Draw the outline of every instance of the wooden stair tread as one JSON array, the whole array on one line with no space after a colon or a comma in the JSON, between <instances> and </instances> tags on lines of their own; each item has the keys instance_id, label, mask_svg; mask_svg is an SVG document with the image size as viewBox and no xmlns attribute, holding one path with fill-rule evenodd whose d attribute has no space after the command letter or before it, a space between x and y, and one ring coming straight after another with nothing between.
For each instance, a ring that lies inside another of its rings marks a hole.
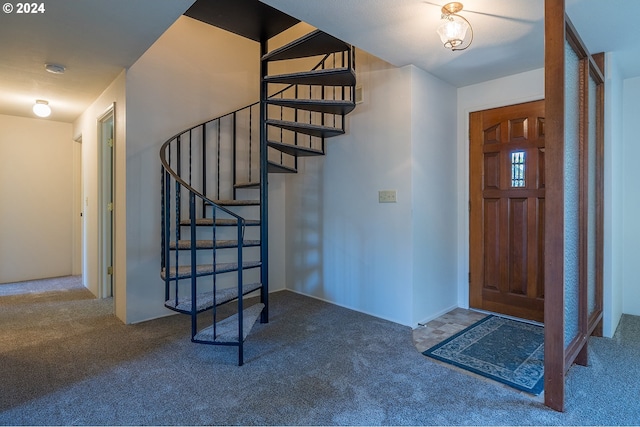
<instances>
[{"instance_id":1,"label":"wooden stair tread","mask_svg":"<svg viewBox=\"0 0 640 427\"><path fill-rule=\"evenodd\" d=\"M260 186L260 182L243 182L241 183L236 183L234 186L234 188L238 189L253 188L259 188Z\"/></svg>"},{"instance_id":2,"label":"wooden stair tread","mask_svg":"<svg viewBox=\"0 0 640 427\"><path fill-rule=\"evenodd\" d=\"M279 106L317 112L333 114L347 114L355 108L355 104L353 101L335 100L300 99L274 98L267 99L268 104Z\"/></svg>"},{"instance_id":3,"label":"wooden stair tread","mask_svg":"<svg viewBox=\"0 0 640 427\"><path fill-rule=\"evenodd\" d=\"M354 71L348 68L333 68L329 69L323 69L310 71L306 71L277 75L265 76L264 81L268 83L299 84L314 85L337 86L350 86L355 85L355 75Z\"/></svg>"},{"instance_id":4,"label":"wooden stair tread","mask_svg":"<svg viewBox=\"0 0 640 427\"><path fill-rule=\"evenodd\" d=\"M324 155L325 153L321 150L301 146L297 145L287 144L279 142L273 141L268 141L267 143L269 147L271 147L279 151L295 156L302 156L300 157L309 156L313 156Z\"/></svg>"},{"instance_id":5,"label":"wooden stair tread","mask_svg":"<svg viewBox=\"0 0 640 427\"><path fill-rule=\"evenodd\" d=\"M213 291L201 293L196 296L196 312L201 312L213 307L214 305L219 306L237 298L238 294L238 290L236 286L223 289L217 289L214 300ZM175 311L187 314L190 314L192 309L192 299L190 295L189 297L179 298L177 302L175 299L165 301L165 307ZM245 295L258 289L263 285L260 283L252 283L243 285L242 294Z\"/></svg>"},{"instance_id":6,"label":"wooden stair tread","mask_svg":"<svg viewBox=\"0 0 640 427\"><path fill-rule=\"evenodd\" d=\"M333 127L311 124L297 122L277 120L270 119L265 121L267 125L269 125L304 134L313 136L326 138L341 135L345 133L343 129Z\"/></svg>"},{"instance_id":7,"label":"wooden stair tread","mask_svg":"<svg viewBox=\"0 0 640 427\"><path fill-rule=\"evenodd\" d=\"M219 263L214 266L213 264L197 265L196 268L196 277L206 276L209 275L237 271L240 267L238 263ZM177 277L176 275L176 267L171 267L169 271L169 280L183 279L191 277L191 266L186 265L177 267ZM243 270L247 269L260 267L261 263L260 261L252 261L248 262L243 262L241 267ZM161 271L161 279L166 280L164 267Z\"/></svg>"},{"instance_id":8,"label":"wooden stair tread","mask_svg":"<svg viewBox=\"0 0 640 427\"><path fill-rule=\"evenodd\" d=\"M229 199L227 200L214 200L213 202L218 205L221 206L259 206L260 204L260 200L239 200Z\"/></svg>"},{"instance_id":9,"label":"wooden stair tread","mask_svg":"<svg viewBox=\"0 0 640 427\"><path fill-rule=\"evenodd\" d=\"M340 52L348 50L350 46L346 43L330 35L319 30L316 30L312 32L268 53L262 56L262 60L271 61L285 60L320 55L329 53Z\"/></svg>"},{"instance_id":10,"label":"wooden stair tread","mask_svg":"<svg viewBox=\"0 0 640 427\"><path fill-rule=\"evenodd\" d=\"M295 168L284 165L279 164L269 161L268 164L268 172L271 173L297 173L297 171Z\"/></svg>"},{"instance_id":11,"label":"wooden stair tread","mask_svg":"<svg viewBox=\"0 0 640 427\"><path fill-rule=\"evenodd\" d=\"M215 247L219 249L232 248L238 248L238 240L217 240L215 243ZM175 241L170 242L170 249L173 250L177 249L180 250L187 250L191 249L192 245L190 240L179 240L177 246ZM214 249L214 240L196 240L196 249ZM260 246L260 240L243 240L243 247Z\"/></svg>"},{"instance_id":12,"label":"wooden stair tread","mask_svg":"<svg viewBox=\"0 0 640 427\"><path fill-rule=\"evenodd\" d=\"M238 318L237 313L221 321L216 324L216 336L214 336L214 329L213 325L203 329L196 334L193 339L194 342L209 343L239 343ZM242 311L243 317L242 321L243 328L242 341L244 341L260 315L265 304L259 303L246 308Z\"/></svg>"}]
</instances>

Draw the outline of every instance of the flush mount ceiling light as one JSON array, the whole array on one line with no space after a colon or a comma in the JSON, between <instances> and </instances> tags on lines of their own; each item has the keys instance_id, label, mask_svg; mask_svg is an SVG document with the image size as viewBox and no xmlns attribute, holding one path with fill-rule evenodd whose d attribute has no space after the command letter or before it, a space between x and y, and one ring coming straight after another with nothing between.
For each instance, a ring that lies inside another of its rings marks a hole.
<instances>
[{"instance_id":1,"label":"flush mount ceiling light","mask_svg":"<svg viewBox=\"0 0 640 427\"><path fill-rule=\"evenodd\" d=\"M437 32L440 37L444 47L454 51L467 49L473 40L473 30L469 22L463 17L457 14L463 9L463 4L458 2L451 2L443 6L441 10L441 16L442 22L438 27ZM470 37L468 43L462 48L466 36L467 30L470 30Z\"/></svg>"},{"instance_id":2,"label":"flush mount ceiling light","mask_svg":"<svg viewBox=\"0 0 640 427\"><path fill-rule=\"evenodd\" d=\"M42 117L48 117L51 113L51 109L49 106L47 101L43 100L36 100L36 102L33 107L33 111L37 116Z\"/></svg>"},{"instance_id":3,"label":"flush mount ceiling light","mask_svg":"<svg viewBox=\"0 0 640 427\"><path fill-rule=\"evenodd\" d=\"M46 64L45 65L45 70L51 73L56 74L64 74L66 67L62 65L58 64L48 63Z\"/></svg>"}]
</instances>

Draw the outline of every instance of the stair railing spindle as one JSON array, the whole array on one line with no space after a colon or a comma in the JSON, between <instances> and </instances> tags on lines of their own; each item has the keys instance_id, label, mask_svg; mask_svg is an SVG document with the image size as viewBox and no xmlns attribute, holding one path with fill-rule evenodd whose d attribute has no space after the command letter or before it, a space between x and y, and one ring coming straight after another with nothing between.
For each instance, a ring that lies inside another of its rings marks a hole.
<instances>
[{"instance_id":1,"label":"stair railing spindle","mask_svg":"<svg viewBox=\"0 0 640 427\"><path fill-rule=\"evenodd\" d=\"M176 206L175 211L175 238L174 240L177 247L180 237L181 204L181 184L175 179L175 202ZM175 274L176 304L178 303L179 287L180 280L179 277L179 251L175 250ZM179 176L181 176L181 136L176 137L176 169Z\"/></svg>"},{"instance_id":2,"label":"stair railing spindle","mask_svg":"<svg viewBox=\"0 0 640 427\"><path fill-rule=\"evenodd\" d=\"M249 137L248 146L249 150L248 169L248 182L252 183L252 171L253 167L252 163L253 159L252 160L253 131L252 126L253 128L253 110L250 106L249 111Z\"/></svg>"},{"instance_id":3,"label":"stair railing spindle","mask_svg":"<svg viewBox=\"0 0 640 427\"><path fill-rule=\"evenodd\" d=\"M188 160L188 182L191 187L192 184L192 155L193 157L192 148L192 130L189 130L189 142L188 149L189 153Z\"/></svg>"},{"instance_id":4,"label":"stair railing spindle","mask_svg":"<svg viewBox=\"0 0 640 427\"><path fill-rule=\"evenodd\" d=\"M232 191L234 201L237 197L237 191L236 187L237 181L237 120L235 111L232 115Z\"/></svg>"},{"instance_id":5,"label":"stair railing spindle","mask_svg":"<svg viewBox=\"0 0 640 427\"><path fill-rule=\"evenodd\" d=\"M243 241L244 219L238 219L237 237L238 243L237 254L238 270L237 269L238 275L237 281L238 285L238 347L239 345L238 354L238 362L239 366L243 366L243 336L244 338L243 329Z\"/></svg>"},{"instance_id":6,"label":"stair railing spindle","mask_svg":"<svg viewBox=\"0 0 640 427\"><path fill-rule=\"evenodd\" d=\"M161 165L161 177L160 181L161 185L161 269L165 269L165 249L164 251L165 245L165 176L164 169ZM165 301L167 300L165 297Z\"/></svg>"},{"instance_id":7,"label":"stair railing spindle","mask_svg":"<svg viewBox=\"0 0 640 427\"><path fill-rule=\"evenodd\" d=\"M299 93L299 85L295 85L294 94L294 99L298 99ZM298 138L298 132L294 132L294 146L298 146L299 143ZM299 118L298 115L298 109L295 109L294 116L294 121L297 122Z\"/></svg>"},{"instance_id":8,"label":"stair railing spindle","mask_svg":"<svg viewBox=\"0 0 640 427\"><path fill-rule=\"evenodd\" d=\"M199 126L203 127L202 128L201 133L201 139L202 165L201 163L202 171L202 192L205 196L207 193L207 161L206 156L207 158L206 151L206 122ZM206 202L202 199L202 216L206 218Z\"/></svg>"},{"instance_id":9,"label":"stair railing spindle","mask_svg":"<svg viewBox=\"0 0 640 427\"><path fill-rule=\"evenodd\" d=\"M220 199L220 177L221 175L220 170L221 160L220 155L221 149L220 145L221 129L221 125L222 125L221 121L218 121L217 136L217 195L216 199Z\"/></svg>"},{"instance_id":10,"label":"stair railing spindle","mask_svg":"<svg viewBox=\"0 0 640 427\"><path fill-rule=\"evenodd\" d=\"M213 279L213 307L212 311L213 323L213 336L214 342L217 335L217 302L216 298L217 292L217 274L215 274L217 263L217 235L216 237L217 229L216 225L217 217L217 209L212 205L212 238L213 242L212 261L212 265L214 270Z\"/></svg>"},{"instance_id":11,"label":"stair railing spindle","mask_svg":"<svg viewBox=\"0 0 640 427\"><path fill-rule=\"evenodd\" d=\"M181 217L181 187L180 183L176 180L175 184L176 210L176 223L178 224L176 228L176 243L180 236L179 222ZM181 136L178 136L176 140L176 170L178 175L181 176Z\"/></svg>"},{"instance_id":12,"label":"stair railing spindle","mask_svg":"<svg viewBox=\"0 0 640 427\"><path fill-rule=\"evenodd\" d=\"M189 194L189 208L191 221L190 222L190 251L191 273L191 296L192 300L191 315L191 320L192 338L196 336L197 330L197 271L196 248L196 235L195 212L196 207L195 194L191 191Z\"/></svg>"},{"instance_id":13,"label":"stair railing spindle","mask_svg":"<svg viewBox=\"0 0 640 427\"><path fill-rule=\"evenodd\" d=\"M163 229L163 246L162 250L163 256L163 261L165 288L165 301L169 301L170 297L170 286L171 282L170 277L170 252L169 248L170 230L171 223L170 218L170 204L171 198L170 194L171 190L170 174L163 170L163 219L162 223Z\"/></svg>"}]
</instances>

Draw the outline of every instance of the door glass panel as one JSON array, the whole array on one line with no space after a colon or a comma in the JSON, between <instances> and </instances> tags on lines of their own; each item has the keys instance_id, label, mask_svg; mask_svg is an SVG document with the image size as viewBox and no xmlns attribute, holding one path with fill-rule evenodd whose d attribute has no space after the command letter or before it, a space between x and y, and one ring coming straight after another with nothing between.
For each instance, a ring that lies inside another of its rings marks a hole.
<instances>
[{"instance_id":1,"label":"door glass panel","mask_svg":"<svg viewBox=\"0 0 640 427\"><path fill-rule=\"evenodd\" d=\"M516 152L511 152L511 187L525 187L525 151L520 151Z\"/></svg>"},{"instance_id":2,"label":"door glass panel","mask_svg":"<svg viewBox=\"0 0 640 427\"><path fill-rule=\"evenodd\" d=\"M565 349L579 333L579 234L580 230L579 211L579 150L580 60L569 43L565 40L565 111L564 194L564 311L565 322L564 343Z\"/></svg>"}]
</instances>

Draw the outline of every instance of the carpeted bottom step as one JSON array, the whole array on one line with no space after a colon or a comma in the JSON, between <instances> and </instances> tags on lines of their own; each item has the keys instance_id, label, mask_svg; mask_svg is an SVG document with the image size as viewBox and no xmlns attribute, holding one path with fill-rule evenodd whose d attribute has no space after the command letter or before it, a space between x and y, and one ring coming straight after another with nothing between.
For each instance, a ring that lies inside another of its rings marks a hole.
<instances>
[{"instance_id":1,"label":"carpeted bottom step","mask_svg":"<svg viewBox=\"0 0 640 427\"><path fill-rule=\"evenodd\" d=\"M177 299L179 300L172 299L165 302L165 307L182 313L189 314L191 313L192 303L191 297ZM215 305L219 306L238 297L238 289L236 285L234 287L216 290ZM196 311L199 312L212 308L214 305L213 291L198 294L196 300ZM244 295L254 291L261 287L261 283L251 283L249 284L244 284L242 290Z\"/></svg>"},{"instance_id":2,"label":"carpeted bottom step","mask_svg":"<svg viewBox=\"0 0 640 427\"><path fill-rule=\"evenodd\" d=\"M239 343L238 322L238 314L235 314L217 323L216 330L216 335L214 338L213 325L202 330L194 336L193 341L203 343ZM264 308L264 304L258 303L243 310L243 332L242 341L244 341Z\"/></svg>"}]
</instances>

